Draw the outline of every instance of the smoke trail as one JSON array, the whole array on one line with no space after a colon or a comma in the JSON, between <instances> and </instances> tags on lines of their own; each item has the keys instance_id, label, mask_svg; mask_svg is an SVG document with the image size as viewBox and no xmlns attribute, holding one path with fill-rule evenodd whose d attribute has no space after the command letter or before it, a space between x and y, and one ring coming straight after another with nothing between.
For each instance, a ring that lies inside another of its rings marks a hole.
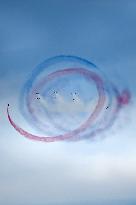
<instances>
[{"instance_id":1,"label":"smoke trail","mask_svg":"<svg viewBox=\"0 0 136 205\"><path fill-rule=\"evenodd\" d=\"M96 66L87 60L73 56L57 56L47 60L41 64L35 69L25 85L20 99L20 108L21 112L27 121L35 127L45 133L45 136L36 136L26 131L17 125L12 119L9 113L9 105L7 109L8 118L12 126L22 135L30 139L41 141L50 142L64 140L76 140L90 138L107 129L111 126L116 118L119 111L125 105L129 103L130 97L130 92L125 88L121 90L110 82Z\"/></svg>"}]
</instances>

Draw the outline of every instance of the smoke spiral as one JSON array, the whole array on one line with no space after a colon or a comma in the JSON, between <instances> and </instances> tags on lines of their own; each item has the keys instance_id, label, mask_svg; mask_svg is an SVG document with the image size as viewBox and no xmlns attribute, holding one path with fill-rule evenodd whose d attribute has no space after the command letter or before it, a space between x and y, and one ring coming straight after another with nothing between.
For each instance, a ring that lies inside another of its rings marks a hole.
<instances>
[{"instance_id":1,"label":"smoke spiral","mask_svg":"<svg viewBox=\"0 0 136 205\"><path fill-rule=\"evenodd\" d=\"M21 112L27 121L35 127L43 132L45 136L40 136L34 135L26 131L16 124L12 119L9 112L9 105L7 109L8 118L12 126L22 135L30 139L41 141L49 142L65 140L77 140L91 138L108 128L112 125L116 118L118 113L123 106L129 103L130 97L130 92L126 89L120 90L92 63L79 57L71 56L57 56L44 61L43 63L37 66L24 86L23 91L21 94L20 103Z\"/></svg>"}]
</instances>

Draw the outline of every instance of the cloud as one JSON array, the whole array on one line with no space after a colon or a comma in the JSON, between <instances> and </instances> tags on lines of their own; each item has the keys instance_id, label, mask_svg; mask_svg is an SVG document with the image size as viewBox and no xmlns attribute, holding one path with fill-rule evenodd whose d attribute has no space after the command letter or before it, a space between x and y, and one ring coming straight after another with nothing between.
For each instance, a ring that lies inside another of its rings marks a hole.
<instances>
[{"instance_id":1,"label":"cloud","mask_svg":"<svg viewBox=\"0 0 136 205\"><path fill-rule=\"evenodd\" d=\"M135 128L135 104L132 109L133 111L133 115L131 123L123 130L118 130L115 135L111 132L106 133L108 136L102 140L97 140L94 142L85 141L73 143L74 142L69 143L65 142L48 144L44 143L30 141L17 134L11 127L7 127L7 130L4 135L5 137L0 139L0 159L1 163L0 176L0 203L5 205L14 204L22 204L20 205L29 204L35 205L40 204L44 205L61 204L69 204L71 205L76 204L78 205L86 203L91 204L89 203L98 204L114 204L134 202L136 201L135 193L136 185L136 155L135 146L136 140L133 136L133 131L129 132Z\"/></svg>"}]
</instances>

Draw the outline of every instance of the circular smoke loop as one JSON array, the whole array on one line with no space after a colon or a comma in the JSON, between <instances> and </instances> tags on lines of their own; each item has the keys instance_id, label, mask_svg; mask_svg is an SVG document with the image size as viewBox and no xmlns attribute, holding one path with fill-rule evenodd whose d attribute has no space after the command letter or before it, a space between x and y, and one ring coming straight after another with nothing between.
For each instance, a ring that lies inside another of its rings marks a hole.
<instances>
[{"instance_id":1,"label":"circular smoke loop","mask_svg":"<svg viewBox=\"0 0 136 205\"><path fill-rule=\"evenodd\" d=\"M71 56L58 56L46 60L35 68L28 81L25 83L20 99L20 108L21 112L27 121L34 127L44 133L43 136L34 135L28 132L15 123L10 115L9 108L9 103L7 109L7 113L10 124L15 128L15 130L25 137L34 140L46 142L50 142L66 140L74 140L89 139L94 137L111 127L117 117L120 110L130 102L130 94L129 90L125 88L121 90L115 85L92 63L79 57Z\"/></svg>"}]
</instances>

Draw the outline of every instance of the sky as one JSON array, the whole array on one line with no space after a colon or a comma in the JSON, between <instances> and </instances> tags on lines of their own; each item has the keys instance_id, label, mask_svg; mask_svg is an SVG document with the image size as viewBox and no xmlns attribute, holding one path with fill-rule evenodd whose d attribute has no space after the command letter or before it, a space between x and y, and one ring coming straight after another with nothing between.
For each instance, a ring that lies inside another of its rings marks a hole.
<instances>
[{"instance_id":1,"label":"sky","mask_svg":"<svg viewBox=\"0 0 136 205\"><path fill-rule=\"evenodd\" d=\"M0 183L0 204L5 205L95 205L132 205L136 204L136 127L135 123L136 109L136 82L135 78L136 74L136 60L135 56L136 50L136 1L132 0L34 0L0 0L0 89ZM8 102L12 107L13 119L30 132L34 132L33 128L26 122L19 111L18 105L20 93L24 84L35 67L46 59L58 55L72 55L82 57L96 64L108 77L120 87L126 86L131 91L131 102L121 112L112 128L103 133L103 137L97 136L97 140L91 141L84 140L77 142L57 142L48 144L29 140L24 138L15 131L9 124L6 113L6 109Z\"/></svg>"}]
</instances>

